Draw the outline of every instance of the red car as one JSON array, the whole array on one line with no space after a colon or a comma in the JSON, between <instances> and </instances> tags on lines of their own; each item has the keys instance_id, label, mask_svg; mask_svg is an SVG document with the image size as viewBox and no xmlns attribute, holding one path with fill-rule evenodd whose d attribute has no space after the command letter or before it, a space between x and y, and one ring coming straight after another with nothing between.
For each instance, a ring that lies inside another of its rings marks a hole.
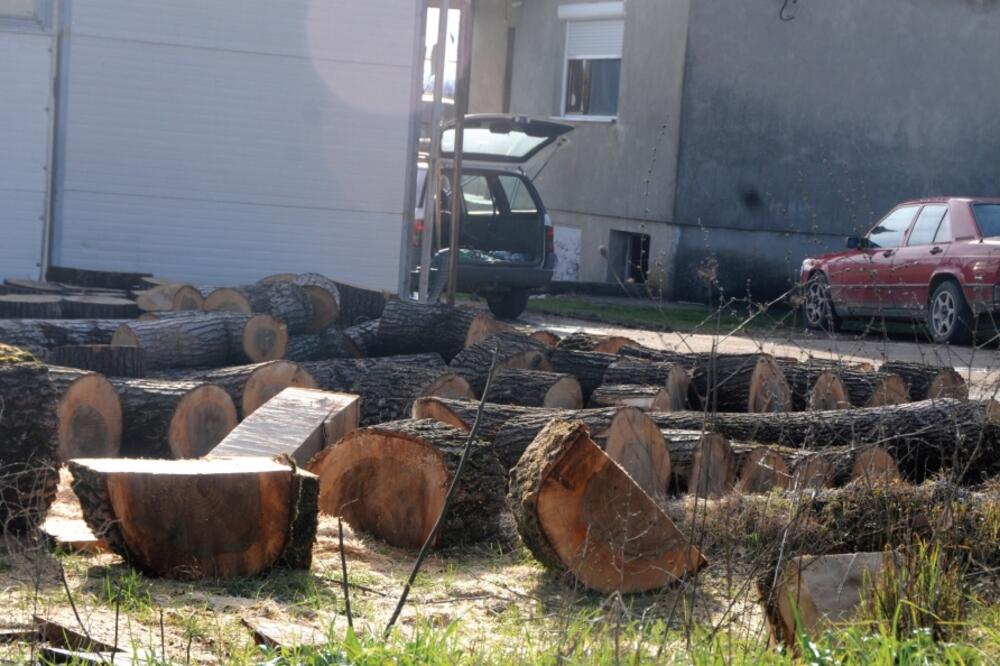
<instances>
[{"instance_id":1,"label":"red car","mask_svg":"<svg viewBox=\"0 0 1000 666\"><path fill-rule=\"evenodd\" d=\"M802 264L801 279L804 289L803 311L809 328L836 330L845 319L882 317L887 320L925 321L933 340L940 343L969 344L981 319L1000 311L1000 198L935 198L901 202L884 217L863 237L848 237L847 250L806 259Z\"/></svg>"}]
</instances>

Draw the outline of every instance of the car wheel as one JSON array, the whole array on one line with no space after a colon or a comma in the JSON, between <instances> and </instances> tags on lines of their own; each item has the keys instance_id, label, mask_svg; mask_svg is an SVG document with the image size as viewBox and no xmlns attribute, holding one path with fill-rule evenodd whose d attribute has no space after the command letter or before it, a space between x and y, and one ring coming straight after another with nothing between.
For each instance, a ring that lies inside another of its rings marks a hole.
<instances>
[{"instance_id":1,"label":"car wheel","mask_svg":"<svg viewBox=\"0 0 1000 666\"><path fill-rule=\"evenodd\" d=\"M486 296L488 305L491 312L497 317L503 319L515 319L523 313L526 308L529 296L527 290L513 290L506 292L497 292L491 293Z\"/></svg>"},{"instance_id":2,"label":"car wheel","mask_svg":"<svg viewBox=\"0 0 1000 666\"><path fill-rule=\"evenodd\" d=\"M823 273L817 273L809 279L805 287L805 292L802 307L806 325L810 329L818 330L839 331L841 326L841 321L835 314L832 303L831 292L827 278Z\"/></svg>"},{"instance_id":3,"label":"car wheel","mask_svg":"<svg viewBox=\"0 0 1000 666\"><path fill-rule=\"evenodd\" d=\"M927 323L930 334L934 342L941 344L963 345L971 343L973 339L973 315L959 286L950 280L940 284L933 292L928 307Z\"/></svg>"}]
</instances>

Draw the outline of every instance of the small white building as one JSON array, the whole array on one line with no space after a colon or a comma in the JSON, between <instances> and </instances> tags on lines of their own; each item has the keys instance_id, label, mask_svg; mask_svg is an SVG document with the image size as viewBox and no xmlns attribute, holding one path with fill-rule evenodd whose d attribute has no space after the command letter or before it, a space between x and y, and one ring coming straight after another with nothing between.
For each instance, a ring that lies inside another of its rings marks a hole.
<instances>
[{"instance_id":1,"label":"small white building","mask_svg":"<svg viewBox=\"0 0 1000 666\"><path fill-rule=\"evenodd\" d=\"M412 146L423 53L420 1L407 0L0 0L0 277L37 277L45 264L104 270L144 271L208 285L239 283L277 272L317 271L345 281L396 291L400 285L406 210L412 210Z\"/></svg>"}]
</instances>

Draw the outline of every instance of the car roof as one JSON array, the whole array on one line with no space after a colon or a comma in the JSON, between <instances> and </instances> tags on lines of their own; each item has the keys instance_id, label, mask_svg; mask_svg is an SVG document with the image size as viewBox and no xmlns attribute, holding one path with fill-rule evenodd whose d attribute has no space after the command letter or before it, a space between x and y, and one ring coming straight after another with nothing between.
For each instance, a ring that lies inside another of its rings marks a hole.
<instances>
[{"instance_id":1,"label":"car roof","mask_svg":"<svg viewBox=\"0 0 1000 666\"><path fill-rule=\"evenodd\" d=\"M953 202L962 203L981 203L1000 204L1000 197L973 197L951 196L949 197L931 197L907 200L899 202L896 206L909 205L915 205L935 203L949 203Z\"/></svg>"}]
</instances>

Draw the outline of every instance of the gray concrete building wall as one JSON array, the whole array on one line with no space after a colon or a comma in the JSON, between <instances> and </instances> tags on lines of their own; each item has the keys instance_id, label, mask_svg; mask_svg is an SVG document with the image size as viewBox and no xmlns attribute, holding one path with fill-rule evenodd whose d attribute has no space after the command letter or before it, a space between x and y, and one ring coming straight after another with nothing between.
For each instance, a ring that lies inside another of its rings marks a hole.
<instances>
[{"instance_id":1,"label":"gray concrete building wall","mask_svg":"<svg viewBox=\"0 0 1000 666\"><path fill-rule=\"evenodd\" d=\"M650 268L654 279L663 284L669 282L669 258L677 238L671 225L673 210L689 0L627 0L618 117L614 122L568 121L576 126L569 143L556 154L536 182L557 228L557 244L560 250L559 278L589 281L614 280L618 271L612 245L612 230L650 235ZM531 0L523 4L517 19L510 112L545 117L560 115L565 47L565 25L558 17L558 7L569 2L556 0Z\"/></svg>"},{"instance_id":2,"label":"gray concrete building wall","mask_svg":"<svg viewBox=\"0 0 1000 666\"><path fill-rule=\"evenodd\" d=\"M715 274L728 293L744 293L749 283L758 296L773 295L790 286L803 256L842 247L845 235L863 232L898 200L931 195L1000 195L1000 4L993 0L942 1L938 0L838 0L834 2L799 0L793 21L779 21L780 0L700 0L691 6L674 225L679 225L674 261L676 296L702 298L709 291L702 276Z\"/></svg>"}]
</instances>

